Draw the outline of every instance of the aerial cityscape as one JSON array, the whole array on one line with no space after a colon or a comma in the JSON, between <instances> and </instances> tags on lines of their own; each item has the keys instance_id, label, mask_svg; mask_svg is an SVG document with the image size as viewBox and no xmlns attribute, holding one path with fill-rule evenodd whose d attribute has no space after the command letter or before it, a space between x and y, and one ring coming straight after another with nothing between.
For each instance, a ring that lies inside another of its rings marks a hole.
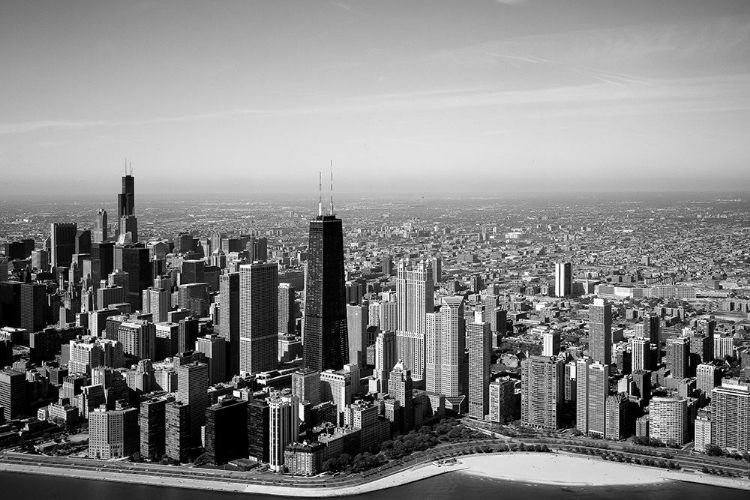
<instances>
[{"instance_id":1,"label":"aerial cityscape","mask_svg":"<svg viewBox=\"0 0 750 500\"><path fill-rule=\"evenodd\" d=\"M496 0L484 2L435 2L437 14L418 25L429 4L279 2L209 8L198 1L178 17L185 22L212 15L204 49L227 59L207 57L169 23L158 37L152 29L178 8L170 2L40 9L10 1L0 12L0 39L21 41L49 26L80 26L81 21L134 17L155 48L133 67L137 76L154 69L153 87L127 90L98 71L134 56L119 33L70 32L61 39L72 46L97 40L91 61L69 59L61 74L72 77L79 62L95 83L88 90L70 89L71 101L22 84L38 71L21 63L39 47L13 48L0 59L14 69L0 136L0 484L17 495L55 493L66 500L94 494L91 483L103 484L109 496L157 495L165 488L189 488L196 495L352 496L356 498L495 496L498 487L519 498L630 497L635 491L649 500L686 495L740 497L750 486L750 150L740 136L750 130L748 81L750 36L750 6L740 2L633 2L632 13L617 2L570 1L566 10L544 0ZM247 84L251 100L226 107L238 81L263 74ZM203 76L217 79L216 98L203 94ZM330 25L342 31L312 35L306 30ZM253 42L241 53L229 33ZM182 107L175 92L201 96ZM194 78L183 86L171 81L185 71ZM246 34L238 20L247 19L259 32ZM174 60L176 77L159 65Z\"/></svg>"}]
</instances>

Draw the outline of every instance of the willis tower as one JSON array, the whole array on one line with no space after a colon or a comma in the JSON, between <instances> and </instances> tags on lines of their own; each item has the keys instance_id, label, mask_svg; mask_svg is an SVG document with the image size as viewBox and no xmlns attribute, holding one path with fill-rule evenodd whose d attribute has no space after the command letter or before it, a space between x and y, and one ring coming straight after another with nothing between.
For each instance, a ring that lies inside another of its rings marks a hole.
<instances>
[{"instance_id":1,"label":"willis tower","mask_svg":"<svg viewBox=\"0 0 750 500\"><path fill-rule=\"evenodd\" d=\"M138 242L137 225L137 220L134 214L134 178L131 171L122 177L122 193L118 194L118 209L119 231L120 236L130 231L132 238L132 242Z\"/></svg>"},{"instance_id":2,"label":"willis tower","mask_svg":"<svg viewBox=\"0 0 750 500\"><path fill-rule=\"evenodd\" d=\"M345 289L343 239L342 220L335 217L333 207L333 196L331 193L330 215L322 215L322 200L319 201L319 213L316 219L310 221L308 256L305 289L305 314L303 328L304 360L305 367L321 372L328 369L340 370L348 361L348 346Z\"/></svg>"}]
</instances>

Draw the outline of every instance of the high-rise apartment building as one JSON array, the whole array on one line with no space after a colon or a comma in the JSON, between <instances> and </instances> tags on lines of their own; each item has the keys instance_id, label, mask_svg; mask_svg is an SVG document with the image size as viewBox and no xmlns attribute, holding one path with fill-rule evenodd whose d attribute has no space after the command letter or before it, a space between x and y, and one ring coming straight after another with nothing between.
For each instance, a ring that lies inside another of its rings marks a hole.
<instances>
[{"instance_id":1,"label":"high-rise apartment building","mask_svg":"<svg viewBox=\"0 0 750 500\"><path fill-rule=\"evenodd\" d=\"M555 263L555 296L561 298L566 297L570 297L572 292L572 267L570 262L563 263Z\"/></svg>"},{"instance_id":2,"label":"high-rise apartment building","mask_svg":"<svg viewBox=\"0 0 750 500\"><path fill-rule=\"evenodd\" d=\"M367 350L368 344L367 331L369 320L369 304L365 302L364 304L346 304L347 316L348 346L349 350L348 358L350 363L355 364L361 367L366 367Z\"/></svg>"},{"instance_id":3,"label":"high-rise apartment building","mask_svg":"<svg viewBox=\"0 0 750 500\"><path fill-rule=\"evenodd\" d=\"M667 444L684 445L688 440L688 407L686 398L654 397L650 402L649 407L650 411L649 416L649 436Z\"/></svg>"},{"instance_id":4,"label":"high-rise apartment building","mask_svg":"<svg viewBox=\"0 0 750 500\"><path fill-rule=\"evenodd\" d=\"M609 365L597 363L590 364L585 360L579 360L576 369L577 378L576 382L577 392L576 402L577 416L577 429L585 434L604 437L606 430L606 401L609 394Z\"/></svg>"},{"instance_id":5,"label":"high-rise apartment building","mask_svg":"<svg viewBox=\"0 0 750 500\"><path fill-rule=\"evenodd\" d=\"M282 470L284 463L284 451L288 444L297 441L299 433L298 412L298 400L293 396L287 396L275 395L268 399L269 417L269 458L268 462L271 469L275 471Z\"/></svg>"},{"instance_id":6,"label":"high-rise apartment building","mask_svg":"<svg viewBox=\"0 0 750 500\"><path fill-rule=\"evenodd\" d=\"M248 402L235 399L227 399L209 407L206 411L205 440L205 452L210 463L215 464L222 464L240 458L247 457L247 408Z\"/></svg>"},{"instance_id":7,"label":"high-rise apartment building","mask_svg":"<svg viewBox=\"0 0 750 500\"><path fill-rule=\"evenodd\" d=\"M324 216L321 209L317 218L310 222L308 257L305 279L305 313L303 327L304 360L305 366L321 372L328 369L340 370L348 361L348 344L346 318L346 299L344 273L344 259L342 221L332 214Z\"/></svg>"},{"instance_id":8,"label":"high-rise apartment building","mask_svg":"<svg viewBox=\"0 0 750 500\"><path fill-rule=\"evenodd\" d=\"M114 410L107 410L103 408L97 408L88 413L89 425L89 457L104 460L127 457L139 450L138 409L120 405Z\"/></svg>"},{"instance_id":9,"label":"high-rise apartment building","mask_svg":"<svg viewBox=\"0 0 750 500\"><path fill-rule=\"evenodd\" d=\"M543 339L543 343L542 356L555 356L560 353L561 337L560 332L553 330L548 330L542 334Z\"/></svg>"},{"instance_id":10,"label":"high-rise apartment building","mask_svg":"<svg viewBox=\"0 0 750 500\"><path fill-rule=\"evenodd\" d=\"M297 306L295 298L295 288L289 283L280 283L278 289L278 306L279 310L278 325L278 332L285 334L296 334L296 328Z\"/></svg>"},{"instance_id":11,"label":"high-rise apartment building","mask_svg":"<svg viewBox=\"0 0 750 500\"><path fill-rule=\"evenodd\" d=\"M159 460L166 452L166 409L167 399L163 398L152 398L141 402L139 416L140 440L140 453L143 458L154 460Z\"/></svg>"},{"instance_id":12,"label":"high-rise apartment building","mask_svg":"<svg viewBox=\"0 0 750 500\"><path fill-rule=\"evenodd\" d=\"M643 322L639 323L634 326L635 334L635 338L646 339L648 343L658 345L660 342L661 319L658 315L649 313L643 318Z\"/></svg>"},{"instance_id":13,"label":"high-rise apartment building","mask_svg":"<svg viewBox=\"0 0 750 500\"><path fill-rule=\"evenodd\" d=\"M689 364L690 358L690 338L683 336L666 339L666 361L667 369L670 371L673 378L680 379L685 378L690 376Z\"/></svg>"},{"instance_id":14,"label":"high-rise apartment building","mask_svg":"<svg viewBox=\"0 0 750 500\"><path fill-rule=\"evenodd\" d=\"M188 403L179 400L166 403L165 410L166 433L165 442L166 454L169 458L182 462L187 462L189 458L189 451L192 445L191 432L191 407Z\"/></svg>"},{"instance_id":15,"label":"high-rise apartment building","mask_svg":"<svg viewBox=\"0 0 750 500\"><path fill-rule=\"evenodd\" d=\"M723 449L731 448L743 452L750 451L750 388L742 385L724 385L711 390L711 408L712 442Z\"/></svg>"},{"instance_id":16,"label":"high-rise apartment building","mask_svg":"<svg viewBox=\"0 0 750 500\"><path fill-rule=\"evenodd\" d=\"M190 406L190 438L192 443L197 444L200 440L200 432L201 426L205 424L205 411L209 404L208 388L209 382L209 377L208 366L206 363L194 362L190 362L177 367L178 379L178 388L177 401L182 402Z\"/></svg>"},{"instance_id":17,"label":"high-rise apartment building","mask_svg":"<svg viewBox=\"0 0 750 500\"><path fill-rule=\"evenodd\" d=\"M466 397L468 390L468 368L465 362L466 334L466 324L464 320L464 299L460 297L444 297L442 301L439 312L425 314L426 324L425 347L426 354L425 359L426 390L431 393L444 395L447 403L458 413L464 413L467 409Z\"/></svg>"},{"instance_id":18,"label":"high-rise apartment building","mask_svg":"<svg viewBox=\"0 0 750 500\"><path fill-rule=\"evenodd\" d=\"M504 423L511 421L515 418L515 381L509 378L501 378L491 382L489 385L488 397L489 395L489 420L493 422Z\"/></svg>"},{"instance_id":19,"label":"high-rise apartment building","mask_svg":"<svg viewBox=\"0 0 750 500\"><path fill-rule=\"evenodd\" d=\"M204 337L199 337L196 342L195 350L204 354L208 361L209 379L209 384L213 385L227 380L226 375L227 372L226 367L226 342L224 338L217 335L207 335Z\"/></svg>"},{"instance_id":20,"label":"high-rise apartment building","mask_svg":"<svg viewBox=\"0 0 750 500\"><path fill-rule=\"evenodd\" d=\"M467 325L467 340L469 356L468 377L468 408L469 416L479 419L484 419L489 412L489 392L490 370L492 347L492 336L489 323L476 321Z\"/></svg>"},{"instance_id":21,"label":"high-rise apartment building","mask_svg":"<svg viewBox=\"0 0 750 500\"><path fill-rule=\"evenodd\" d=\"M320 372L307 368L303 367L292 374L292 395L296 397L301 402L309 402L311 406L315 406L320 403L321 399L320 391L321 389Z\"/></svg>"},{"instance_id":22,"label":"high-rise apartment building","mask_svg":"<svg viewBox=\"0 0 750 500\"><path fill-rule=\"evenodd\" d=\"M142 291L143 299L142 297L143 313L152 315L152 321L155 323L167 321L168 313L171 309L171 297L169 292L162 288L150 287Z\"/></svg>"},{"instance_id":23,"label":"high-rise apartment building","mask_svg":"<svg viewBox=\"0 0 750 500\"><path fill-rule=\"evenodd\" d=\"M612 350L612 338L611 327L612 319L611 304L602 299L594 299L594 303L589 308L589 352L593 360L603 364L610 364L612 361L611 348Z\"/></svg>"},{"instance_id":24,"label":"high-rise apartment building","mask_svg":"<svg viewBox=\"0 0 750 500\"><path fill-rule=\"evenodd\" d=\"M402 362L398 362L393 368L389 376L389 386L388 393L399 403L401 410L401 414L400 431L404 433L409 432L414 425L413 381L410 370Z\"/></svg>"},{"instance_id":25,"label":"high-rise apartment building","mask_svg":"<svg viewBox=\"0 0 750 500\"><path fill-rule=\"evenodd\" d=\"M696 366L696 388L705 397L710 399L712 395L712 390L720 383L720 373L713 364L703 363Z\"/></svg>"},{"instance_id":26,"label":"high-rise apartment building","mask_svg":"<svg viewBox=\"0 0 750 500\"><path fill-rule=\"evenodd\" d=\"M240 273L229 273L220 275L220 298L221 314L218 331L221 336L226 339L228 356L227 367L228 371L227 375L227 379L240 373L240 350L239 346L240 318Z\"/></svg>"},{"instance_id":27,"label":"high-rise apartment building","mask_svg":"<svg viewBox=\"0 0 750 500\"><path fill-rule=\"evenodd\" d=\"M521 371L522 391L522 420L526 426L543 429L557 429L562 416L564 400L564 361L555 357L532 356L522 361Z\"/></svg>"},{"instance_id":28,"label":"high-rise apartment building","mask_svg":"<svg viewBox=\"0 0 750 500\"><path fill-rule=\"evenodd\" d=\"M397 361L397 353L396 336L395 331L381 331L376 338L375 351L375 368L374 375L379 381L379 390L382 392L387 392L389 375L393 367Z\"/></svg>"},{"instance_id":29,"label":"high-rise apartment building","mask_svg":"<svg viewBox=\"0 0 750 500\"><path fill-rule=\"evenodd\" d=\"M430 260L417 263L416 268L411 269L404 260L399 263L397 273L396 288L398 308L397 345L399 357L412 372L415 379L422 380L425 376L425 336L427 332L426 315L434 311L434 283L432 265Z\"/></svg>"},{"instance_id":30,"label":"high-rise apartment building","mask_svg":"<svg viewBox=\"0 0 750 500\"><path fill-rule=\"evenodd\" d=\"M240 372L253 374L277 368L278 359L278 264L253 263L240 265L240 322L239 326L240 350Z\"/></svg>"},{"instance_id":31,"label":"high-rise apartment building","mask_svg":"<svg viewBox=\"0 0 750 500\"><path fill-rule=\"evenodd\" d=\"M142 359L148 359L155 360L156 356L156 329L154 324L146 321L138 320L133 320L121 323L118 328L118 339L122 344L124 353Z\"/></svg>"}]
</instances>

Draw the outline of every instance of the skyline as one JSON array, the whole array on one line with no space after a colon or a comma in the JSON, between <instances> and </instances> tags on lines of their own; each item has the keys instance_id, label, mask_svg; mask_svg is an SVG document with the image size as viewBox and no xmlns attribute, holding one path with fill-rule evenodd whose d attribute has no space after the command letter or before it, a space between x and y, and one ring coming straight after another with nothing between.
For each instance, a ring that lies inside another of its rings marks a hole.
<instances>
[{"instance_id":1,"label":"skyline","mask_svg":"<svg viewBox=\"0 0 750 500\"><path fill-rule=\"evenodd\" d=\"M456 193L584 191L737 191L750 189L747 136L750 131L750 5L741 1L705 2L691 1L634 2L489 0L467 4L459 2L269 2L208 4L165 1L130 4L4 2L0 9L0 62L8 74L1 84L0 167L5 175L0 195L109 192L126 156L139 179L138 194L157 194L166 188L209 195L221 192L308 193L316 199L317 173L333 162L337 193Z\"/></svg>"}]
</instances>

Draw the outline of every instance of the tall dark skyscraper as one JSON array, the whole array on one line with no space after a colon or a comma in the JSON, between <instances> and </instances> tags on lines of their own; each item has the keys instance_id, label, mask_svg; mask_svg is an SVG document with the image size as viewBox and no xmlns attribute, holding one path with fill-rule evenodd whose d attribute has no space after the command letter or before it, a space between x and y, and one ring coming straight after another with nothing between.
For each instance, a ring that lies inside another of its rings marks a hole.
<instances>
[{"instance_id":1,"label":"tall dark skyscraper","mask_svg":"<svg viewBox=\"0 0 750 500\"><path fill-rule=\"evenodd\" d=\"M75 252L75 242L77 230L77 225L74 223L51 223L51 265L53 268L62 267L69 267L71 264L72 256Z\"/></svg>"},{"instance_id":2,"label":"tall dark skyscraper","mask_svg":"<svg viewBox=\"0 0 750 500\"><path fill-rule=\"evenodd\" d=\"M220 301L221 307L220 312L219 335L225 338L227 342L227 379L240 373L240 349L239 345L240 327L240 273L228 273L220 276Z\"/></svg>"},{"instance_id":3,"label":"tall dark skyscraper","mask_svg":"<svg viewBox=\"0 0 750 500\"><path fill-rule=\"evenodd\" d=\"M127 232L131 233L133 242L138 242L137 224L137 220L134 214L134 179L132 172L122 177L122 191L118 196L118 211L119 231L121 235Z\"/></svg>"},{"instance_id":4,"label":"tall dark skyscraper","mask_svg":"<svg viewBox=\"0 0 750 500\"><path fill-rule=\"evenodd\" d=\"M342 221L333 215L333 203L331 203L331 215L323 215L320 208L318 217L310 222L308 256L305 289L305 313L303 329L304 359L305 366L318 371L329 369L341 369L348 361L348 345L344 269L344 257Z\"/></svg>"}]
</instances>

